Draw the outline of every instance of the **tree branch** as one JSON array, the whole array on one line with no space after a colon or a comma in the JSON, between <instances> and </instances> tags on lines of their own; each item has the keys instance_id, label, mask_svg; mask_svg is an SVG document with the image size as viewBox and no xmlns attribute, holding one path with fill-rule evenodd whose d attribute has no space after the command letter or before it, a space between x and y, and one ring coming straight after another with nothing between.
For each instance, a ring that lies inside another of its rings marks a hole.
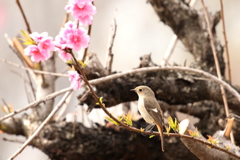
<instances>
[{"instance_id":1,"label":"tree branch","mask_svg":"<svg viewBox=\"0 0 240 160\"><path fill-rule=\"evenodd\" d=\"M196 10L187 8L182 2L181 0L149 0L149 1L162 22L171 27L173 31L177 36L183 43L188 51L193 55L196 62L199 67L204 70L215 74L216 72L214 64L214 60L208 35L205 34L207 28L204 27L207 25L200 25L205 23L204 18L199 14L198 14ZM218 41L216 37L214 37L217 48L217 54L219 62L222 75L224 75L225 71L225 65L223 57L223 48ZM215 30L215 26L219 20L218 14L214 17L217 22L212 25L212 29Z\"/></svg>"},{"instance_id":2,"label":"tree branch","mask_svg":"<svg viewBox=\"0 0 240 160\"><path fill-rule=\"evenodd\" d=\"M24 12L21 5L19 0L16 0L16 2L19 8L24 19L25 24L26 24L27 30L29 33L33 33L32 32L30 28L30 26L28 22Z\"/></svg>"},{"instance_id":3,"label":"tree branch","mask_svg":"<svg viewBox=\"0 0 240 160\"><path fill-rule=\"evenodd\" d=\"M239 113L239 104L240 98L238 92L225 82L210 74L206 72L199 70L185 67L171 66L164 66L160 67L158 66L156 67L151 67L136 69L119 73L90 81L90 85L95 85L96 93L104 98L105 103L107 107L114 106L120 103L137 100L137 96L134 96L129 90L139 85L147 85L151 87L155 92L157 98L166 102L170 104L185 104L203 100L213 100L222 103L222 100L218 83L222 85L228 90L227 95L232 109L237 113ZM81 103L81 104L85 103L92 107L98 108L92 100L91 96L88 95ZM206 77L210 81L199 80L195 80L192 76ZM194 74L186 74L176 71L184 71L188 73L190 72ZM111 88L108 84L112 84Z\"/></svg>"},{"instance_id":4,"label":"tree branch","mask_svg":"<svg viewBox=\"0 0 240 160\"><path fill-rule=\"evenodd\" d=\"M19 113L20 113L27 110L27 109L35 107L39 105L40 103L45 102L54 98L57 96L62 94L66 92L72 91L72 87L69 87L61 90L48 95L47 96L42 98L39 100L35 101L28 105L15 111L0 118L0 122L10 117L12 117Z\"/></svg>"},{"instance_id":5,"label":"tree branch","mask_svg":"<svg viewBox=\"0 0 240 160\"><path fill-rule=\"evenodd\" d=\"M66 99L71 93L71 91L67 91L63 97L52 111L42 123L33 134L29 137L27 141L25 141L23 145L7 160L12 160L26 148L29 143L31 143L31 142L41 131L44 127L52 118L58 111L61 107L63 103L64 103Z\"/></svg>"}]
</instances>

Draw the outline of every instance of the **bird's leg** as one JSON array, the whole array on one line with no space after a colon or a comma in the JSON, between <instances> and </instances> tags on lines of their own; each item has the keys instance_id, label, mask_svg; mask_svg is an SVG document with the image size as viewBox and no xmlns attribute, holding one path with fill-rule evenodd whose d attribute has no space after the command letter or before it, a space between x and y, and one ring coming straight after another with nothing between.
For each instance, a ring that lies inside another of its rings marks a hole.
<instances>
[{"instance_id":1,"label":"bird's leg","mask_svg":"<svg viewBox=\"0 0 240 160\"><path fill-rule=\"evenodd\" d=\"M152 123L148 125L144 130L145 131L151 131L152 132L153 127L154 129L155 123Z\"/></svg>"},{"instance_id":2,"label":"bird's leg","mask_svg":"<svg viewBox=\"0 0 240 160\"><path fill-rule=\"evenodd\" d=\"M144 130L144 131L148 131L153 132L152 130L155 126L155 123L152 123L148 125ZM147 136L146 135L142 133L143 136Z\"/></svg>"}]
</instances>

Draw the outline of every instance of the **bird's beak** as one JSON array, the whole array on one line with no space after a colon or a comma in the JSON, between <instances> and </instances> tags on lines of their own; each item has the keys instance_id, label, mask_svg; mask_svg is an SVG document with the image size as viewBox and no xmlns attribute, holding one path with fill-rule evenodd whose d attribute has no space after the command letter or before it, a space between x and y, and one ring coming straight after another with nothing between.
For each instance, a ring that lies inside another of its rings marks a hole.
<instances>
[{"instance_id":1,"label":"bird's beak","mask_svg":"<svg viewBox=\"0 0 240 160\"><path fill-rule=\"evenodd\" d=\"M131 89L130 91L134 91L135 93L135 89Z\"/></svg>"}]
</instances>

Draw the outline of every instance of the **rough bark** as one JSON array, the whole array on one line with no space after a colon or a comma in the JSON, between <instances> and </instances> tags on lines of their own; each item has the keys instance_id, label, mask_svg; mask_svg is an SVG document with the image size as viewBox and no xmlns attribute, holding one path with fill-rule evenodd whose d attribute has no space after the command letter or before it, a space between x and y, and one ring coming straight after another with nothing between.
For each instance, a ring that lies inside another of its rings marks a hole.
<instances>
[{"instance_id":1,"label":"rough bark","mask_svg":"<svg viewBox=\"0 0 240 160\"><path fill-rule=\"evenodd\" d=\"M164 159L168 159L172 160L177 159L197 159L194 155L189 152L185 147L179 139L173 138L165 137L166 150L165 153L161 152L160 141L158 136L154 137L150 139L146 136L128 131L117 126L113 126L105 127L98 126L97 128L87 128L78 122L73 136L73 123L68 123L63 121L61 122L48 124L41 133L34 143L34 146L38 148L48 155L52 159L63 160L67 159L76 160L80 159L84 160L90 159L94 160L105 159L105 160L120 159L128 160L133 159L137 159L144 160L149 159L153 160ZM143 125L142 121L135 123L135 127L139 127ZM179 149L172 152L176 147Z\"/></svg>"},{"instance_id":2,"label":"rough bark","mask_svg":"<svg viewBox=\"0 0 240 160\"><path fill-rule=\"evenodd\" d=\"M149 0L149 1L162 22L169 26L177 36L183 43L187 50L193 55L198 68L215 74L216 72L214 59L207 30L205 19L203 13L198 12L185 6L180 0ZM221 72L223 76L225 72L225 65L223 55L223 48L217 39L215 32L215 28L220 18L218 11L214 16L210 16L211 21L212 25L212 29L214 36L214 40L216 47L218 59L220 66Z\"/></svg>"},{"instance_id":3,"label":"rough bark","mask_svg":"<svg viewBox=\"0 0 240 160\"><path fill-rule=\"evenodd\" d=\"M129 90L133 88L140 85L146 85L150 87L155 93L157 99L168 103L169 104L185 104L192 103L205 100L211 100L222 104L222 97L220 93L220 89L219 85L212 81L208 79L199 79L198 75L192 75L188 73L183 73L175 71L156 71L158 72L139 73L123 76L119 78L114 79L95 85L97 95L104 97L104 102L108 108L109 107L114 106L120 103L137 100L137 95ZM235 113L239 113L239 103L236 98L227 91L226 92L229 106ZM79 99L82 98L80 102L81 104L85 103L91 107L98 107L93 100L92 95L89 94L83 98L81 97L84 93L79 96ZM108 87L110 83L111 87ZM235 88L240 91L237 87Z\"/></svg>"}]
</instances>

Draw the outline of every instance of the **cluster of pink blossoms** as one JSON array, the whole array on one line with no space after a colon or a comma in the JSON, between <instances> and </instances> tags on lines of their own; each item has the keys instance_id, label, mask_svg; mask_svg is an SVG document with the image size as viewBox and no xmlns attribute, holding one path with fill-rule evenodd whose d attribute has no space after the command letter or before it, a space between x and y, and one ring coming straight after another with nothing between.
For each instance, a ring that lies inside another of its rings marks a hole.
<instances>
[{"instance_id":1,"label":"cluster of pink blossoms","mask_svg":"<svg viewBox=\"0 0 240 160\"><path fill-rule=\"evenodd\" d=\"M47 32L44 32L40 34L36 32L33 32L30 36L34 41L36 45L30 45L26 48L24 50L25 54L31 56L31 60L35 62L45 61L51 57L51 51L53 51L55 49L54 44L52 38L53 37L49 37Z\"/></svg>"},{"instance_id":2,"label":"cluster of pink blossoms","mask_svg":"<svg viewBox=\"0 0 240 160\"><path fill-rule=\"evenodd\" d=\"M96 14L96 8L92 3L93 0L69 0L69 4L67 6L66 4L65 11L66 9L68 13L72 13L70 14L83 25L92 24L93 15Z\"/></svg>"},{"instance_id":3,"label":"cluster of pink blossoms","mask_svg":"<svg viewBox=\"0 0 240 160\"><path fill-rule=\"evenodd\" d=\"M85 29L79 26L75 23L69 20L64 26L56 37L54 42L52 37L49 37L47 31L40 34L36 32L30 34L31 39L31 44L24 50L25 54L31 56L31 60L35 62L45 61L51 57L51 51L58 51L58 55L62 60L67 61L71 60L72 56L70 52L72 53L72 50L79 51L83 48L87 48L89 43L90 38ZM92 22L93 15L96 14L96 7L92 3L93 0L69 0L68 5L64 8L77 20L80 25L84 25L91 24ZM68 73L69 79L74 90L80 89L80 76L77 71L69 71Z\"/></svg>"},{"instance_id":4,"label":"cluster of pink blossoms","mask_svg":"<svg viewBox=\"0 0 240 160\"><path fill-rule=\"evenodd\" d=\"M67 22L61 30L60 34L56 36L55 41L55 46L59 49L57 49L59 52L59 57L64 60L67 61L68 61L72 58L70 54L66 52L70 49L75 49L73 50L78 51L82 48L87 48L90 38L87 34L86 30L83 28L77 28L77 25L74 23L70 21L68 22Z\"/></svg>"}]
</instances>

